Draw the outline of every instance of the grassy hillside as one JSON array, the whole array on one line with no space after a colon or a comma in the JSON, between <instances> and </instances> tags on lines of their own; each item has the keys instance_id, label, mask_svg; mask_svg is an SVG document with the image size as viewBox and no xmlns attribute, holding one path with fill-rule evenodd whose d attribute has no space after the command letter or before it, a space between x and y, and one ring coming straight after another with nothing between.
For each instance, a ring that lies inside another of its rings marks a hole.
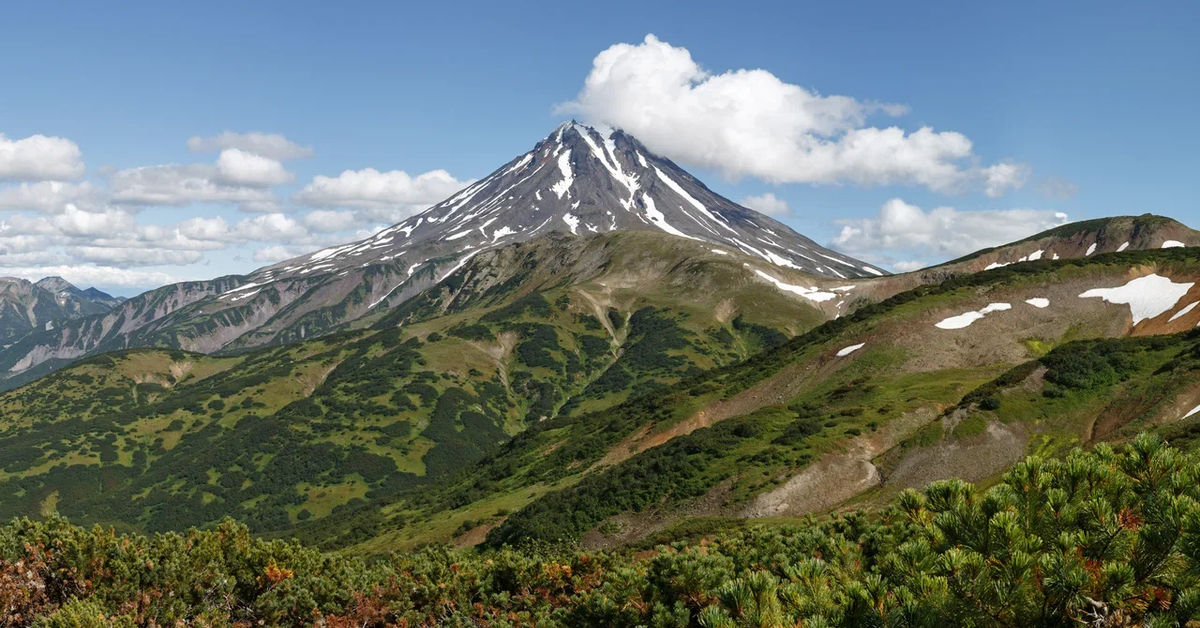
<instances>
[{"instance_id":1,"label":"grassy hillside","mask_svg":"<svg viewBox=\"0 0 1200 628\"><path fill-rule=\"evenodd\" d=\"M597 411L777 345L826 316L803 300L753 277L743 258L674 238L665 244L647 234L618 234L579 248L576 239L548 239L478 258L436 289L404 308L379 314L367 327L280 347L225 356L209 356L172 350L130 350L94 357L0 396L0 517L55 510L81 522L102 522L139 530L173 530L234 515L258 531L282 532L422 486L479 459L516 433L551 419Z\"/></svg>"},{"instance_id":2,"label":"grassy hillside","mask_svg":"<svg viewBox=\"0 0 1200 628\"><path fill-rule=\"evenodd\" d=\"M1121 435L1123 428L1179 419L1162 408L1119 404L1133 385L1088 388L1092 405L1085 408L1077 393L1054 384L1042 415L1016 417L960 407L963 399L1019 366L1069 355L1075 341L1183 332L1200 323L1200 311L1183 311L1200 297L1200 258L1194 249L1169 249L1073 260L1031 262L915 289L816 328L771 351L600 412L544 421L453 479L357 512L351 509L321 524L301 527L303 534L336 546L364 538L358 549L371 552L443 538L497 544L530 538L572 538L598 545L630 542L692 517L770 518L799 516L952 475L987 481L1028 452ZM1117 287L1152 273L1191 287L1162 313L1133 325L1129 306L1079 296L1092 289ZM1144 391L1148 399L1167 399L1166 393L1198 396L1189 371L1167 372L1171 360L1189 350L1193 336L1178 336L1161 349L1140 353L1139 384L1164 386ZM967 328L943 329L937 324L992 303L1007 303L1011 308L983 314ZM1112 413L1099 433L1082 419L1092 410ZM1002 412L1020 412L1023 407L1014 399L1000 399ZM962 442L952 447L940 445L945 438Z\"/></svg>"}]
</instances>

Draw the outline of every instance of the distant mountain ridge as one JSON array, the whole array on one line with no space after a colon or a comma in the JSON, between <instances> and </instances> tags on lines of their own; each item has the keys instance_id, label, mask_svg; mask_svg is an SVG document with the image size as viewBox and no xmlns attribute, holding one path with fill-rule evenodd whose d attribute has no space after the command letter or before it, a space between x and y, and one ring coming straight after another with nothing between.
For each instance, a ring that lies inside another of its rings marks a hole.
<instances>
[{"instance_id":1,"label":"distant mountain ridge","mask_svg":"<svg viewBox=\"0 0 1200 628\"><path fill-rule=\"evenodd\" d=\"M15 339L37 329L52 329L56 324L68 320L106 312L121 303L123 299L115 297L94 288L80 289L61 277L51 276L35 282L13 277L0 277L0 343L10 343Z\"/></svg>"}]
</instances>

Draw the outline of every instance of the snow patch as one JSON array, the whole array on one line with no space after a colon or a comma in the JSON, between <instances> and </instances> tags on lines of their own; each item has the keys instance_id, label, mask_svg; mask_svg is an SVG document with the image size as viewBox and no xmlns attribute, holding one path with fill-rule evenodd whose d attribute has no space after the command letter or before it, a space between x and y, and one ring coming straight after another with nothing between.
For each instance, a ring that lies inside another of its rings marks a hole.
<instances>
[{"instance_id":1,"label":"snow patch","mask_svg":"<svg viewBox=\"0 0 1200 628\"><path fill-rule=\"evenodd\" d=\"M1122 252L1128 248L1130 244L1130 242L1126 241L1117 248L1116 252Z\"/></svg>"},{"instance_id":2,"label":"snow patch","mask_svg":"<svg viewBox=\"0 0 1200 628\"><path fill-rule=\"evenodd\" d=\"M836 354L837 357L843 357L847 356L861 348L866 344L861 342L860 344L852 345L839 350Z\"/></svg>"},{"instance_id":3,"label":"snow patch","mask_svg":"<svg viewBox=\"0 0 1200 628\"><path fill-rule=\"evenodd\" d=\"M567 192L573 183L574 177L570 163L570 157L571 151L567 148L559 157L557 163L560 171L564 178L550 188L561 199Z\"/></svg>"},{"instance_id":4,"label":"snow patch","mask_svg":"<svg viewBox=\"0 0 1200 628\"><path fill-rule=\"evenodd\" d=\"M248 283L243 285L229 290L221 293L221 297L222 296L245 290L263 285L258 283L252 282Z\"/></svg>"},{"instance_id":5,"label":"snow patch","mask_svg":"<svg viewBox=\"0 0 1200 628\"><path fill-rule=\"evenodd\" d=\"M577 230L580 223L579 218L570 213L566 213L562 216L562 220L567 224L570 229L571 233L577 235Z\"/></svg>"},{"instance_id":6,"label":"snow patch","mask_svg":"<svg viewBox=\"0 0 1200 628\"><path fill-rule=\"evenodd\" d=\"M1198 405L1192 409L1181 418L1185 419L1200 412L1200 405Z\"/></svg>"},{"instance_id":7,"label":"snow patch","mask_svg":"<svg viewBox=\"0 0 1200 628\"><path fill-rule=\"evenodd\" d=\"M643 193L643 200L645 204L645 217L653 224L664 231L679 236L694 240L699 238L688 235L680 231L666 222L664 214L656 208L654 201L648 194Z\"/></svg>"},{"instance_id":8,"label":"snow patch","mask_svg":"<svg viewBox=\"0 0 1200 628\"><path fill-rule=\"evenodd\" d=\"M1161 246L1161 248L1182 248L1186 246L1183 242L1178 241L1174 240L1166 240Z\"/></svg>"},{"instance_id":9,"label":"snow patch","mask_svg":"<svg viewBox=\"0 0 1200 628\"><path fill-rule=\"evenodd\" d=\"M1036 297L1025 300L1025 303L1040 309L1048 307L1050 305L1050 301L1046 298Z\"/></svg>"},{"instance_id":10,"label":"snow patch","mask_svg":"<svg viewBox=\"0 0 1200 628\"><path fill-rule=\"evenodd\" d=\"M779 289L796 294L802 297L815 302L821 302L828 301L837 297L835 293L822 291L816 287L805 287L787 283L780 280L758 269L753 270L759 276L776 285Z\"/></svg>"},{"instance_id":11,"label":"snow patch","mask_svg":"<svg viewBox=\"0 0 1200 628\"><path fill-rule=\"evenodd\" d=\"M1168 322L1172 322L1186 315L1192 311L1197 305L1200 305L1200 301L1196 301L1186 306L1180 310L1169 319Z\"/></svg>"},{"instance_id":12,"label":"snow patch","mask_svg":"<svg viewBox=\"0 0 1200 628\"><path fill-rule=\"evenodd\" d=\"M1110 303L1129 305L1134 325L1148 319L1152 319L1173 308L1178 301L1193 287L1194 283L1174 283L1169 278L1152 274L1129 281L1120 287L1092 289L1080 294L1080 298L1100 298Z\"/></svg>"},{"instance_id":13,"label":"snow patch","mask_svg":"<svg viewBox=\"0 0 1200 628\"><path fill-rule=\"evenodd\" d=\"M1013 307L1008 303L991 303L978 311L968 312L960 315L949 317L935 324L935 327L948 330L960 329L964 329L991 312L1009 310Z\"/></svg>"},{"instance_id":14,"label":"snow patch","mask_svg":"<svg viewBox=\"0 0 1200 628\"><path fill-rule=\"evenodd\" d=\"M1095 251L1097 247L1097 243L1092 243L1087 250L1085 254L1085 256L1089 256L1093 254Z\"/></svg>"}]
</instances>

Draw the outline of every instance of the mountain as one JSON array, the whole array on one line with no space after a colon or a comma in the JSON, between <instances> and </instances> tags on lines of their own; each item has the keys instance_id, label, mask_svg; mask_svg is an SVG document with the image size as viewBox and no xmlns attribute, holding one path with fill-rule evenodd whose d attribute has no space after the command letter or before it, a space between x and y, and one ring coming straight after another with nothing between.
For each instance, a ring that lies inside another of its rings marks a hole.
<instances>
[{"instance_id":1,"label":"mountain","mask_svg":"<svg viewBox=\"0 0 1200 628\"><path fill-rule=\"evenodd\" d=\"M81 290L60 277L48 277L35 282L3 276L0 280L0 343L7 344L35 329L53 329L55 325L67 320L107 312L122 301L94 288Z\"/></svg>"},{"instance_id":2,"label":"mountain","mask_svg":"<svg viewBox=\"0 0 1200 628\"><path fill-rule=\"evenodd\" d=\"M769 217L740 206L714 192L671 161L652 153L633 137L619 130L597 129L572 122L563 124L529 151L446 200L366 240L324 250L269 267L251 275L273 280L319 271L331 272L401 257L411 265L442 256L467 256L503 243L521 241L552 230L581 234L629 230L654 231L724 246L778 265L818 276L842 279L886 275L886 271L822 247Z\"/></svg>"},{"instance_id":3,"label":"mountain","mask_svg":"<svg viewBox=\"0 0 1200 628\"><path fill-rule=\"evenodd\" d=\"M1200 233L1168 217L1146 214L1138 216L1120 216L1069 223L1033 235L1018 241L978 251L932 267L899 274L852 280L854 299L846 302L841 313L850 311L862 304L878 302L920 286L935 284L985 271L1033 262L1099 257L1112 253L1200 246Z\"/></svg>"},{"instance_id":4,"label":"mountain","mask_svg":"<svg viewBox=\"0 0 1200 628\"><path fill-rule=\"evenodd\" d=\"M760 258L688 239L634 230L582 237L553 233L479 253L434 287L375 318L368 326L281 346L217 356L158 349L129 350L90 358L1 396L0 516L54 509L76 521L147 530L176 529L234 516L261 533L289 535L368 553L451 539L461 544L569 537L595 546L628 543L698 518L734 520L792 517L870 501L948 474L987 480L1031 450L1049 452L1177 422L1200 401L1193 360L1200 314L1200 259L1195 248L1172 248L1023 263L922 286L845 313L839 305L859 288L772 265Z\"/></svg>"},{"instance_id":5,"label":"mountain","mask_svg":"<svg viewBox=\"0 0 1200 628\"><path fill-rule=\"evenodd\" d=\"M344 510L324 521L301 525L298 534L333 545L351 543L369 552L455 537L464 543L572 539L599 546L632 542L696 518L753 519L802 516L875 500L947 476L987 482L1029 452L1060 453L1075 445L1127 437L1131 432L1177 425L1199 406L1197 328L1200 322L1200 256L1195 248L1171 248L1062 260L1028 262L919 287L824 324L775 349L594 414L543 421L515 437L500 450L451 479L377 504Z\"/></svg>"},{"instance_id":6,"label":"mountain","mask_svg":"<svg viewBox=\"0 0 1200 628\"><path fill-rule=\"evenodd\" d=\"M288 343L352 326L364 326L387 308L397 306L447 277L481 252L555 232L578 236L627 231L640 231L713 245L721 251L739 252L777 268L837 280L885 275L884 271L822 247L780 223L719 196L669 160L653 154L628 134L566 123L528 151L444 201L365 240L334 247L257 270L249 275L175 284L147 292L107 312L52 329L35 331L0 353L0 372L7 372L10 387L83 356L138 346L158 346L209 353Z\"/></svg>"},{"instance_id":7,"label":"mountain","mask_svg":"<svg viewBox=\"0 0 1200 628\"><path fill-rule=\"evenodd\" d=\"M1075 222L1047 230L1011 244L982 250L934 267L936 271L974 272L1002 267L1015 263L1044 259L1076 258L1115 252L1191 246L1200 246L1200 233L1170 218L1149 214L1137 216L1122 216Z\"/></svg>"},{"instance_id":8,"label":"mountain","mask_svg":"<svg viewBox=\"0 0 1200 628\"><path fill-rule=\"evenodd\" d=\"M206 523L230 514L263 531L285 531L306 520L317 521L357 503L371 503L450 475L527 428L553 419L597 412L710 369L743 360L825 320L834 304L787 292L758 274L767 270L779 282L800 282L807 276L734 251L687 239L633 230L581 237L554 233L480 253L442 283L389 312L372 327L220 357L165 349L124 350L86 359L0 396L0 494L0 516L13 516L53 505L75 520L162 530Z\"/></svg>"}]
</instances>

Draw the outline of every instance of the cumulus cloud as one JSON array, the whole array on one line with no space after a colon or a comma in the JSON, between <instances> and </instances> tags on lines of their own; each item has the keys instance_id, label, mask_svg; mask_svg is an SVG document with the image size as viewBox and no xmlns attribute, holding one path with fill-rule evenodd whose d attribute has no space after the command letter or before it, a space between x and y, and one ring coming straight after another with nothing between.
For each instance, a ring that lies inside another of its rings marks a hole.
<instances>
[{"instance_id":1,"label":"cumulus cloud","mask_svg":"<svg viewBox=\"0 0 1200 628\"><path fill-rule=\"evenodd\" d=\"M47 213L57 213L62 211L68 203L95 203L101 198L101 191L88 182L75 183L58 181L38 181L36 182L26 182L0 187L0 210L29 210Z\"/></svg>"},{"instance_id":2,"label":"cumulus cloud","mask_svg":"<svg viewBox=\"0 0 1200 628\"><path fill-rule=\"evenodd\" d=\"M295 251L284 246L280 245L273 245L256 250L253 255L254 262L272 264L301 255L304 251Z\"/></svg>"},{"instance_id":3,"label":"cumulus cloud","mask_svg":"<svg viewBox=\"0 0 1200 628\"><path fill-rule=\"evenodd\" d=\"M753 195L742 198L739 202L740 205L757 211L767 215L776 217L790 215L790 209L785 200L777 197L772 193L768 192L760 195Z\"/></svg>"},{"instance_id":4,"label":"cumulus cloud","mask_svg":"<svg viewBox=\"0 0 1200 628\"><path fill-rule=\"evenodd\" d=\"M17 140L10 139L0 132L0 180L66 180L78 178L84 174L84 167L81 150L73 141L59 137L50 137L39 134Z\"/></svg>"},{"instance_id":5,"label":"cumulus cloud","mask_svg":"<svg viewBox=\"0 0 1200 628\"><path fill-rule=\"evenodd\" d=\"M78 286L98 285L132 287L157 286L180 281L177 277L161 271L150 271L121 268L111 266L82 264L55 265L27 267L15 266L0 266L0 270L6 275L18 277L34 281L49 276L59 276Z\"/></svg>"},{"instance_id":6,"label":"cumulus cloud","mask_svg":"<svg viewBox=\"0 0 1200 628\"><path fill-rule=\"evenodd\" d=\"M82 210L73 205L67 205L63 213L52 217L49 220L62 234L73 237L108 235L134 232L137 228L136 222L131 214L120 209L108 208L95 212Z\"/></svg>"},{"instance_id":7,"label":"cumulus cloud","mask_svg":"<svg viewBox=\"0 0 1200 628\"><path fill-rule=\"evenodd\" d=\"M245 240L268 241L284 241L305 239L309 234L307 230L291 217L281 213L270 213L239 221L236 226L235 231L238 237Z\"/></svg>"},{"instance_id":8,"label":"cumulus cloud","mask_svg":"<svg viewBox=\"0 0 1200 628\"><path fill-rule=\"evenodd\" d=\"M67 249L75 257L85 261L126 266L153 265L182 265L198 262L202 257L202 252L194 250L182 250L129 247L112 247L83 246Z\"/></svg>"},{"instance_id":9,"label":"cumulus cloud","mask_svg":"<svg viewBox=\"0 0 1200 628\"><path fill-rule=\"evenodd\" d=\"M1030 175L1030 168L1024 164L1004 162L982 169L984 180L984 190L986 195L993 198L1003 196L1011 190L1018 189L1024 185Z\"/></svg>"},{"instance_id":10,"label":"cumulus cloud","mask_svg":"<svg viewBox=\"0 0 1200 628\"><path fill-rule=\"evenodd\" d=\"M280 161L238 149L226 149L220 153L216 165L218 175L222 181L235 185L245 185L255 187L264 187L283 184L291 181L295 178L290 172L286 171Z\"/></svg>"},{"instance_id":11,"label":"cumulus cloud","mask_svg":"<svg viewBox=\"0 0 1200 628\"><path fill-rule=\"evenodd\" d=\"M313 148L300 145L279 134L271 134L258 132L240 133L226 131L216 136L208 137L193 136L187 142L188 148L194 152L215 152L230 149L236 149L280 161L313 156Z\"/></svg>"},{"instance_id":12,"label":"cumulus cloud","mask_svg":"<svg viewBox=\"0 0 1200 628\"><path fill-rule=\"evenodd\" d=\"M315 210L310 212L303 217L303 223L309 228L317 232L328 233L344 231L358 227L360 220L356 212L341 210Z\"/></svg>"},{"instance_id":13,"label":"cumulus cloud","mask_svg":"<svg viewBox=\"0 0 1200 628\"><path fill-rule=\"evenodd\" d=\"M889 264L898 270L902 269L896 260L903 260L904 269L941 261L985 248L1007 243L1065 223L1069 219L1065 213L1051 210L1015 209L963 211L950 207L939 207L926 211L899 198L894 198L884 203L876 217L839 221L843 229L833 241L834 246L847 253L875 263Z\"/></svg>"},{"instance_id":14,"label":"cumulus cloud","mask_svg":"<svg viewBox=\"0 0 1200 628\"><path fill-rule=\"evenodd\" d=\"M110 197L113 202L135 205L164 205L179 206L197 202L227 202L241 204L244 208L250 203L255 208L274 203L276 198L267 189L227 183L219 178L219 173L215 167L203 164L188 165L165 165L141 167L122 170L113 173L109 179Z\"/></svg>"},{"instance_id":15,"label":"cumulus cloud","mask_svg":"<svg viewBox=\"0 0 1200 628\"><path fill-rule=\"evenodd\" d=\"M751 176L777 183L853 183L865 185L914 184L945 192L978 187L997 194L1024 181L1011 167L979 167L969 139L960 133L923 127L911 132L895 126L881 128L865 125L871 114L900 115L907 110L901 105L881 104L838 95L827 96L784 81L762 69L741 69L712 74L698 66L688 51L647 35L641 44L615 44L595 57L591 71L576 99L559 106L558 111L578 115L589 121L620 127L641 139L650 149L689 164L717 168L730 177Z\"/></svg>"},{"instance_id":16,"label":"cumulus cloud","mask_svg":"<svg viewBox=\"0 0 1200 628\"><path fill-rule=\"evenodd\" d=\"M371 217L380 220L396 221L440 201L461 189L470 182L457 180L445 170L434 170L414 176L400 170L381 172L373 168L367 168L360 170L345 170L338 177L317 176L294 197L300 203L315 207L336 208L359 208L371 210Z\"/></svg>"},{"instance_id":17,"label":"cumulus cloud","mask_svg":"<svg viewBox=\"0 0 1200 628\"><path fill-rule=\"evenodd\" d=\"M205 260L207 252L256 246L252 257L258 262L274 262L361 237L442 199L467 185L440 169L413 176L401 171L349 170L336 177L315 177L296 198L314 209L301 216L287 215L271 188L294 181L283 161L312 155L312 150L277 134L227 132L213 137L192 137L187 144L192 151L217 153L213 162L193 164L169 164L120 169L101 169L93 180L69 181L85 172L77 146L67 140L38 136L13 141L0 134L0 211L8 212L0 220L0 273L38 278L56 273L85 284L147 287L178 279L175 275L131 270L141 267L167 267L173 273ZM209 206L231 205L259 214L239 220L212 214L195 216L172 224L146 224L140 217L148 207L180 207L194 204Z\"/></svg>"}]
</instances>

